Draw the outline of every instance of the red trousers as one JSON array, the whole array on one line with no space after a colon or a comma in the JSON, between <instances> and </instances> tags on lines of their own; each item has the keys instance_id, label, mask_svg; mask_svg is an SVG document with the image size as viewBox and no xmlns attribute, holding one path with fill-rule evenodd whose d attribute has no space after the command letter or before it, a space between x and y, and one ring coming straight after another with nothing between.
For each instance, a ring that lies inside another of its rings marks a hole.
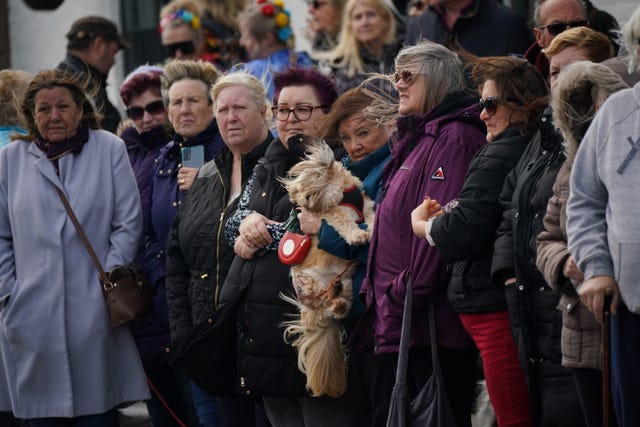
<instances>
[{"instance_id":1,"label":"red trousers","mask_svg":"<svg viewBox=\"0 0 640 427\"><path fill-rule=\"evenodd\" d=\"M518 352L512 334L507 311L501 312L470 314L458 314L465 329L475 342L481 356L488 394L496 415L498 427L527 426L532 426L532 419L529 393L523 371L520 366L518 359Z\"/></svg>"}]
</instances>

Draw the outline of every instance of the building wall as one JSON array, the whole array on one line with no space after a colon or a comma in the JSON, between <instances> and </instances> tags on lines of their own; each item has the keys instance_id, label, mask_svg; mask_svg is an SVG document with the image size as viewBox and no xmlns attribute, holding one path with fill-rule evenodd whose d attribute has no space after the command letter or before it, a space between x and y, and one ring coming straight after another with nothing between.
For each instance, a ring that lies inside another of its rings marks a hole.
<instances>
[{"instance_id":1,"label":"building wall","mask_svg":"<svg viewBox=\"0 0 640 427\"><path fill-rule=\"evenodd\" d=\"M119 0L65 0L61 6L54 11L35 11L27 7L22 0L8 0L9 34L11 54L11 67L25 70L34 73L41 69L55 67L64 56L66 43L65 34L74 20L89 14L104 16L118 23L120 14ZM302 0L287 0L286 5L292 13L293 30L296 35L297 49L302 50L308 49L309 44L304 36L306 7L306 2ZM593 0L594 5L605 9L617 18L622 25L638 5L637 0ZM121 55L119 53L116 64L112 69L109 76L110 96L114 105L121 106L117 91L124 74Z\"/></svg>"}]
</instances>

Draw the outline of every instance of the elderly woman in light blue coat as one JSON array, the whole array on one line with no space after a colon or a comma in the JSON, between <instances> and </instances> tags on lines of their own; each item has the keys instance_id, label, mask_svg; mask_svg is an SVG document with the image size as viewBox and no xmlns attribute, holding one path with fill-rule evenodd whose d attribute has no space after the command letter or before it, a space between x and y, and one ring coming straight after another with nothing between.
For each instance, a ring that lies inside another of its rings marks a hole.
<instances>
[{"instance_id":1,"label":"elderly woman in light blue coat","mask_svg":"<svg viewBox=\"0 0 640 427\"><path fill-rule=\"evenodd\" d=\"M30 84L21 110L29 135L0 151L0 410L11 410L19 418L29 419L31 426L67 425L113 426L117 420L115 408L125 403L150 398L134 341L128 327L112 328L102 296L96 269L54 189L59 188L65 193L105 270L119 264L128 264L134 257L142 226L141 209L135 180L122 141L108 132L99 130L93 109L81 89L72 78L54 70L45 70L37 74Z\"/></svg>"}]
</instances>

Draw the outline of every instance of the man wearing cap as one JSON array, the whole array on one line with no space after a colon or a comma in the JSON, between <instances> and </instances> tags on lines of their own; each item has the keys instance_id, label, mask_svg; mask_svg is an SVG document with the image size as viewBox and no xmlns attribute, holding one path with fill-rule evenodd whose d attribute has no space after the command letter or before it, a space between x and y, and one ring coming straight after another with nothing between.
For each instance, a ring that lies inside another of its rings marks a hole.
<instances>
[{"instance_id":1,"label":"man wearing cap","mask_svg":"<svg viewBox=\"0 0 640 427\"><path fill-rule=\"evenodd\" d=\"M115 132L120 121L121 117L118 111L109 100L106 91L108 73L115 62L115 55L120 49L127 48L128 44L119 33L115 24L110 20L97 16L87 16L75 21L65 36L68 40L66 58L58 65L58 69L65 70L82 77L83 81L87 82L87 92L93 99L97 108L104 117L100 123L103 128L111 132Z\"/></svg>"}]
</instances>

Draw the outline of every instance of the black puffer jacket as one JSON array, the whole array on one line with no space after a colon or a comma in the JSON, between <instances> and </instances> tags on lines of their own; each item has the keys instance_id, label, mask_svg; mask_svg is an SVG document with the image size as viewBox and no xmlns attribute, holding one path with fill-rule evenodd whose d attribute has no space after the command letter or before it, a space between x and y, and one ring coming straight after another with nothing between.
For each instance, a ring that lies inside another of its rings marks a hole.
<instances>
[{"instance_id":1,"label":"black puffer jacket","mask_svg":"<svg viewBox=\"0 0 640 427\"><path fill-rule=\"evenodd\" d=\"M525 151L517 166L508 176L500 196L505 212L496 240L492 267L492 280L496 287L504 287L505 280L515 277L517 282L505 288L510 319L521 362L528 376L535 426L582 426L584 422L573 379L569 370L561 366L560 334L562 324L561 313L556 309L561 295L549 286L536 266L536 237L543 229L543 219L558 171L565 159L562 151L561 138L552 127L550 110L546 110L541 120L540 128Z\"/></svg>"},{"instance_id":2,"label":"black puffer jacket","mask_svg":"<svg viewBox=\"0 0 640 427\"><path fill-rule=\"evenodd\" d=\"M275 243L258 252L254 258L246 260L236 256L229 272L220 297L220 305L236 300L235 295L243 293L236 310L237 339L237 385L242 395L255 396L307 396L305 389L306 378L297 368L297 355L293 347L284 341L282 323L292 319L291 315L296 313L296 308L281 298L280 294L295 295L289 279L289 268L279 261L276 249L281 234L269 228ZM293 206L286 191L277 178L286 176L287 170L301 159L304 153L303 137L293 137L288 140L289 150L277 139L270 145L264 157L254 169L254 174L243 192L241 203L233 218L227 222L227 237L237 236L237 227L248 212L257 212L274 221L283 222L287 219Z\"/></svg>"},{"instance_id":3,"label":"black puffer jacket","mask_svg":"<svg viewBox=\"0 0 640 427\"><path fill-rule=\"evenodd\" d=\"M448 298L453 310L462 313L480 313L506 310L504 289L493 286L490 279L493 248L497 229L501 222L503 209L498 199L507 174L514 168L535 132L532 129L523 133L513 125L478 152L470 164L458 201L458 206L449 213L436 218L433 222L430 235L435 242L443 262L450 264L452 275L448 289Z\"/></svg>"},{"instance_id":4,"label":"black puffer jacket","mask_svg":"<svg viewBox=\"0 0 640 427\"><path fill-rule=\"evenodd\" d=\"M166 290L169 309L169 319L172 338L175 339L187 332L195 325L209 318L216 308L220 290L234 257L233 249L224 237L223 228L227 218L233 213L237 204L237 198L230 203L230 181L233 156L229 149L225 146L215 159L202 166L175 219L169 237L167 247L167 263ZM242 183L246 182L258 160L263 156L269 143L274 139L270 133L267 138L249 154L242 157Z\"/></svg>"}]
</instances>

